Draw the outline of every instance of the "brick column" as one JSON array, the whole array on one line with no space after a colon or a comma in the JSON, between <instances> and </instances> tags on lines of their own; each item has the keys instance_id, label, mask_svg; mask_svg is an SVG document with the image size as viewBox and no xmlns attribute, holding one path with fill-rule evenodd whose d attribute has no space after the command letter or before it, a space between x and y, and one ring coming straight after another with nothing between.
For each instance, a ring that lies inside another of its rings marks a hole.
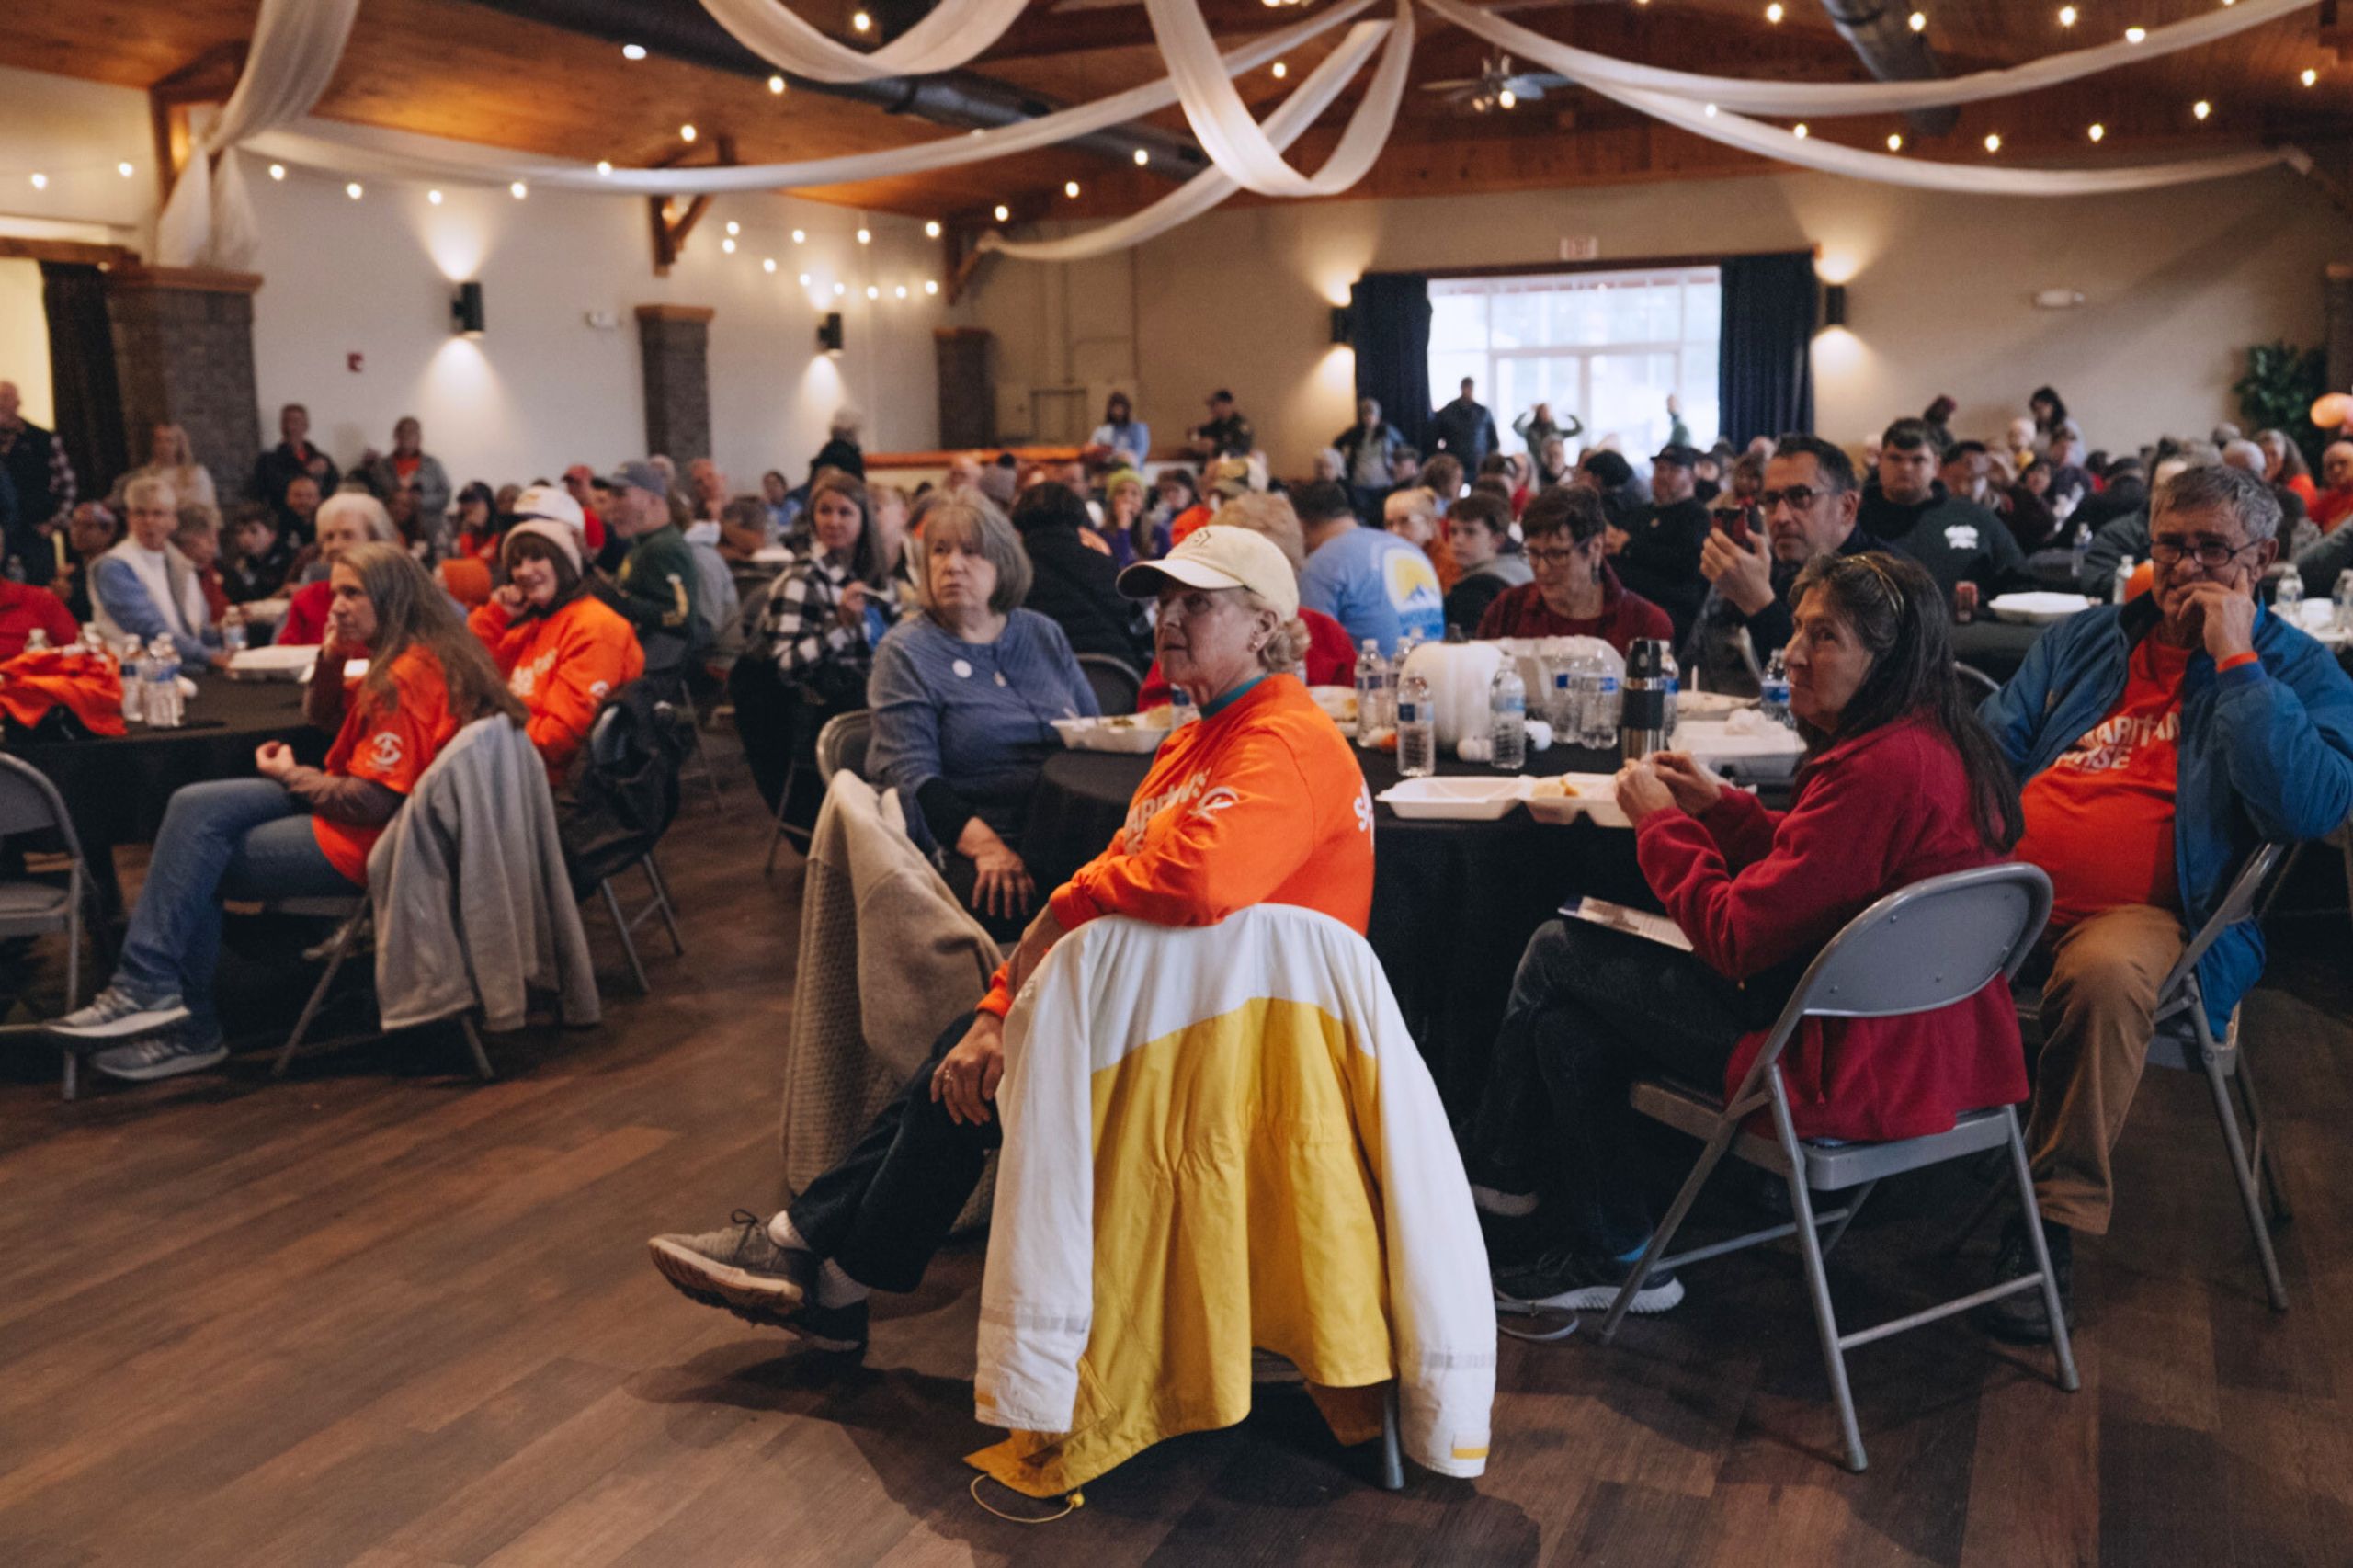
<instances>
[{"instance_id":1,"label":"brick column","mask_svg":"<svg viewBox=\"0 0 2353 1568\"><path fill-rule=\"evenodd\" d=\"M637 308L642 361L647 451L669 456L682 468L695 459L710 457L711 450L708 343L709 324L716 312L711 308L647 303Z\"/></svg>"},{"instance_id":2,"label":"brick column","mask_svg":"<svg viewBox=\"0 0 2353 1568\"><path fill-rule=\"evenodd\" d=\"M161 421L183 426L224 503L246 495L262 436L254 361L252 297L264 281L258 275L130 264L115 266L108 274L108 301L125 432L135 460L144 461L149 426Z\"/></svg>"}]
</instances>

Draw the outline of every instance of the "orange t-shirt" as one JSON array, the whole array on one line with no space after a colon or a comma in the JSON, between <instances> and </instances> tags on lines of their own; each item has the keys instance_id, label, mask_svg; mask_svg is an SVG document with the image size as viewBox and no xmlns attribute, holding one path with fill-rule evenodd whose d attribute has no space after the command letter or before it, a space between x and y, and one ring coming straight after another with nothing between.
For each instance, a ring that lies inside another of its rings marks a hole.
<instances>
[{"instance_id":1,"label":"orange t-shirt","mask_svg":"<svg viewBox=\"0 0 2353 1568\"><path fill-rule=\"evenodd\" d=\"M2176 795L2182 680L2193 650L2167 644L2144 637L2129 660L2127 687L2116 708L2026 786L2022 797L2026 830L2016 850L2017 858L2040 866L2051 876L2055 896L2050 926L2061 929L2109 909L2132 904L2180 909L2175 846Z\"/></svg>"},{"instance_id":2,"label":"orange t-shirt","mask_svg":"<svg viewBox=\"0 0 2353 1568\"><path fill-rule=\"evenodd\" d=\"M1373 884L1373 811L1368 786L1347 743L1294 676L1270 674L1213 715L1179 728L1163 744L1111 845L1052 894L1049 905L1066 932L1103 915L1122 915L1166 926L1211 926L1240 910L1268 902L1313 909L1363 932L1369 921ZM1013 1000L1001 967L980 1009L1004 1017Z\"/></svg>"},{"instance_id":3,"label":"orange t-shirt","mask_svg":"<svg viewBox=\"0 0 2353 1568\"><path fill-rule=\"evenodd\" d=\"M437 658L422 645L413 645L395 660L391 671L392 701L369 697L362 688L350 692L344 722L325 760L325 773L370 780L406 796L430 764L460 727L449 709L446 680ZM366 886L368 856L384 828L340 823L314 814L312 819L319 846L336 869L356 884Z\"/></svg>"}]
</instances>

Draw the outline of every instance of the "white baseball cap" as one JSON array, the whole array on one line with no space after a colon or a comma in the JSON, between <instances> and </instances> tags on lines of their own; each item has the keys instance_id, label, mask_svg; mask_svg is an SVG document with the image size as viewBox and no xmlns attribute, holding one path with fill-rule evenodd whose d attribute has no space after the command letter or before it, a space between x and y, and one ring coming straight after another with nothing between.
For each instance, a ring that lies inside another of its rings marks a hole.
<instances>
[{"instance_id":1,"label":"white baseball cap","mask_svg":"<svg viewBox=\"0 0 2353 1568\"><path fill-rule=\"evenodd\" d=\"M517 520L508 531L508 537L535 536L546 539L564 552L576 573L582 571L585 551L585 517L580 506L563 487L554 485L538 485L526 488L515 497L512 514Z\"/></svg>"},{"instance_id":2,"label":"white baseball cap","mask_svg":"<svg viewBox=\"0 0 2353 1568\"><path fill-rule=\"evenodd\" d=\"M1233 525L1207 525L1194 531L1163 560L1131 565L1117 580L1121 594L1133 598L1156 597L1166 582L1210 589L1243 587L1255 592L1288 621L1297 617L1299 607L1298 585L1291 567L1279 548L1260 533Z\"/></svg>"}]
</instances>

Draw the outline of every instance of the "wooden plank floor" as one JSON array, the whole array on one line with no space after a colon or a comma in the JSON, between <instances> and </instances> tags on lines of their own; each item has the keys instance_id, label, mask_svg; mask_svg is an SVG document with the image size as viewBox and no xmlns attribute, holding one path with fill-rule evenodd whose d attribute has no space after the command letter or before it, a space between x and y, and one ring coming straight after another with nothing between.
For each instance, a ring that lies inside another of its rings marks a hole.
<instances>
[{"instance_id":1,"label":"wooden plank floor","mask_svg":"<svg viewBox=\"0 0 2353 1568\"><path fill-rule=\"evenodd\" d=\"M1456 1563L2329 1565L2353 1562L2353 1311L2348 1291L2348 926L2340 908L2283 922L2250 1016L2298 1218L2279 1237L2293 1310L2268 1311L2200 1084L2167 1074L2149 1084L2120 1156L2126 1203L2112 1236L2080 1248L2083 1392L2059 1393L2045 1362L1947 1324L1858 1352L1852 1365L1873 1468L1857 1478L1828 1463L1836 1431L1793 1263L1760 1255L1696 1269L1685 1307L1602 1345L1505 1346L1492 1470L1474 1484L1416 1474L1399 1496L1372 1489L1367 1455L1337 1450L1297 1393L1273 1391L1242 1429L1172 1441L1092 1486L1075 1516L1030 1528L976 1508L960 1456L992 1438L969 1415L978 1253L951 1253L915 1296L880 1299L871 1356L851 1369L675 1297L642 1260L647 1233L711 1224L774 1198L778 1052L790 1008L798 873L759 877L755 828L692 804L665 855L691 944L683 960L650 947L654 996L615 1003L600 1030L494 1041L500 1082L471 1084L454 1040L430 1032L313 1061L276 1083L257 1052L196 1079L57 1102L50 1057L18 1041L0 1051L0 1565L628 1565L935 1563ZM1904 1310L1917 1280L1962 1285L1984 1267L1990 1237L1951 1263L1938 1249L1972 1190L1959 1178L1885 1190L1833 1267L1848 1321ZM289 1012L299 973L240 970L237 1006ZM750 793L728 758L738 812Z\"/></svg>"}]
</instances>

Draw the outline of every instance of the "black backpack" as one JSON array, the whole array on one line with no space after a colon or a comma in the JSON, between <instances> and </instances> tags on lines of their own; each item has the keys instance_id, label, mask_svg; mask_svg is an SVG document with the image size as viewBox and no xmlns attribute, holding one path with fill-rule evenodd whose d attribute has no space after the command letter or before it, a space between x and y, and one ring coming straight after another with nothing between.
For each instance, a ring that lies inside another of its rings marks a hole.
<instances>
[{"instance_id":1,"label":"black backpack","mask_svg":"<svg viewBox=\"0 0 2353 1568\"><path fill-rule=\"evenodd\" d=\"M633 865L657 844L678 812L680 801L679 770L692 745L691 714L663 699L649 682L640 680L614 693L598 711L574 777L555 801L560 835L575 896L584 899L603 881Z\"/></svg>"}]
</instances>

